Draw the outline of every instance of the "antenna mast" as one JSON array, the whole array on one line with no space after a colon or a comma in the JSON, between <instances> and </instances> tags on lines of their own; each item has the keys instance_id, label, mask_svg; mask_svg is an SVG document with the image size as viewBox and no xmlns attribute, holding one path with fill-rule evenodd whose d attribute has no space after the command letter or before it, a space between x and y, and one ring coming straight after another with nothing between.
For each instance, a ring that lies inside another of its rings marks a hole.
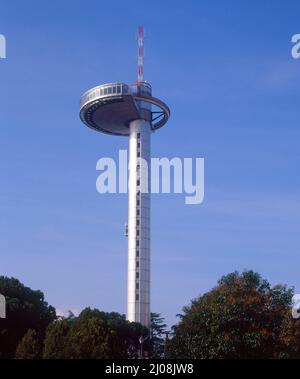
<instances>
[{"instance_id":1,"label":"antenna mast","mask_svg":"<svg viewBox=\"0 0 300 379\"><path fill-rule=\"evenodd\" d=\"M139 26L138 29L138 79L137 84L139 85L143 80L143 45L144 31L142 26Z\"/></svg>"}]
</instances>

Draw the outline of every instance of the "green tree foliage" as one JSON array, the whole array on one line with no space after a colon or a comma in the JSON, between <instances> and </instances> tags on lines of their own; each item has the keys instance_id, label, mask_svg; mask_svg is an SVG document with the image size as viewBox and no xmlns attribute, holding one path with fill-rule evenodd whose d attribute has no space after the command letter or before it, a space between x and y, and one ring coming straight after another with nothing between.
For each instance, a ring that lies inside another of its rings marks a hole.
<instances>
[{"instance_id":1,"label":"green tree foliage","mask_svg":"<svg viewBox=\"0 0 300 379\"><path fill-rule=\"evenodd\" d=\"M116 330L118 338L118 341L124 353L124 358L137 358L139 354L140 345L139 341L140 337L147 341L145 346L149 351L149 339L147 339L149 332L147 328L143 327L140 323L130 322L126 319L125 315L121 315L115 312L107 313L101 312L103 317L105 318L110 326Z\"/></svg>"},{"instance_id":2,"label":"green tree foliage","mask_svg":"<svg viewBox=\"0 0 300 379\"><path fill-rule=\"evenodd\" d=\"M300 358L300 321L292 319L290 306L294 290L281 285L273 287L258 274L252 271L245 271L241 275L235 272L221 278L216 287L209 292L192 301L190 306L183 308L184 313L179 323L173 328L174 336L168 343L168 358Z\"/></svg>"},{"instance_id":3,"label":"green tree foliage","mask_svg":"<svg viewBox=\"0 0 300 379\"><path fill-rule=\"evenodd\" d=\"M164 338L167 332L167 325L166 325L163 317L161 317L161 314L152 312L151 315L151 334L152 354L152 358L162 358L164 353Z\"/></svg>"},{"instance_id":4,"label":"green tree foliage","mask_svg":"<svg viewBox=\"0 0 300 379\"><path fill-rule=\"evenodd\" d=\"M40 338L35 330L29 329L25 334L18 345L15 357L18 359L40 359L42 356L42 345L41 338Z\"/></svg>"},{"instance_id":5,"label":"green tree foliage","mask_svg":"<svg viewBox=\"0 0 300 379\"><path fill-rule=\"evenodd\" d=\"M44 358L49 359L64 359L81 358L90 359L121 358L132 358L138 356L139 346L139 337L147 335L147 329L140 324L128 322L123 315L114 312L110 313L106 313L95 309L85 308L78 317L71 317L54 321L47 329L44 346Z\"/></svg>"},{"instance_id":6,"label":"green tree foliage","mask_svg":"<svg viewBox=\"0 0 300 379\"><path fill-rule=\"evenodd\" d=\"M116 332L108 326L108 325L105 321L98 317L92 316L87 317L84 315L80 315L72 327L68 336L67 355L69 358L86 359L99 359L118 358L122 357L122 352L118 344Z\"/></svg>"},{"instance_id":7,"label":"green tree foliage","mask_svg":"<svg viewBox=\"0 0 300 379\"><path fill-rule=\"evenodd\" d=\"M66 319L60 319L56 320L47 327L44 343L43 358L48 359L64 359L68 358L67 355L67 350L68 338L73 318L69 317Z\"/></svg>"},{"instance_id":8,"label":"green tree foliage","mask_svg":"<svg viewBox=\"0 0 300 379\"><path fill-rule=\"evenodd\" d=\"M48 324L56 318L55 309L47 304L44 299L44 294L40 291L35 291L25 286L19 281L17 279L0 276L0 293L5 296L7 309L6 310L6 319L0 319L0 358L14 358L17 346L24 335L29 329L35 330L42 337Z\"/></svg>"}]
</instances>

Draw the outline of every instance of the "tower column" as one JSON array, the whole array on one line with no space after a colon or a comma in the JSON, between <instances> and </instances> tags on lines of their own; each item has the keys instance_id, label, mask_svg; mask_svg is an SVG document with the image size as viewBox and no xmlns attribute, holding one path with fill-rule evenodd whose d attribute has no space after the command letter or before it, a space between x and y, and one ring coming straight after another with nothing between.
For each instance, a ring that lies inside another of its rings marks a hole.
<instances>
[{"instance_id":1,"label":"tower column","mask_svg":"<svg viewBox=\"0 0 300 379\"><path fill-rule=\"evenodd\" d=\"M128 293L127 316L129 321L139 322L146 327L150 327L150 158L151 136L151 127L150 122L141 119L130 122L129 151L129 196L128 219Z\"/></svg>"},{"instance_id":2,"label":"tower column","mask_svg":"<svg viewBox=\"0 0 300 379\"><path fill-rule=\"evenodd\" d=\"M97 131L120 136L129 136L129 186L128 221L126 232L128 239L128 246L127 319L134 322L138 322L150 329L150 201L151 191L150 184L151 160L150 156L151 140L152 133L165 125L169 118L170 111L167 105L157 98L152 96L152 86L147 82L142 80L142 75L137 82L134 86L119 82L103 84L93 88L84 93L80 100L80 119L89 127Z\"/></svg>"}]
</instances>

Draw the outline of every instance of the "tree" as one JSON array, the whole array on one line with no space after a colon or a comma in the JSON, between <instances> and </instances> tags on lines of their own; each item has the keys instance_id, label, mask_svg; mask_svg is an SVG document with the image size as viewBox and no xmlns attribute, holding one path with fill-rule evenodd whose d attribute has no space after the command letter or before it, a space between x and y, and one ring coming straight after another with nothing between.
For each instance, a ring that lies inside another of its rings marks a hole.
<instances>
[{"instance_id":1,"label":"tree","mask_svg":"<svg viewBox=\"0 0 300 379\"><path fill-rule=\"evenodd\" d=\"M46 359L64 359L68 358L67 354L68 338L69 334L74 318L71 314L69 317L65 319L63 318L56 320L49 325L46 332L44 343L43 358Z\"/></svg>"},{"instance_id":2,"label":"tree","mask_svg":"<svg viewBox=\"0 0 300 379\"><path fill-rule=\"evenodd\" d=\"M87 359L99 359L118 358L122 357L122 352L118 343L116 332L112 329L100 318L92 316L92 317L79 316L71 329L68 337L67 354L68 358Z\"/></svg>"},{"instance_id":3,"label":"tree","mask_svg":"<svg viewBox=\"0 0 300 379\"><path fill-rule=\"evenodd\" d=\"M123 358L138 358L140 351L140 343L139 341L141 336L145 340L144 347L146 350L150 350L149 336L149 330L143 326L139 323L133 322L129 322L124 315L115 312L107 313L102 312L102 317L104 317L112 328L116 330L117 335L120 346L122 346L122 350L124 354Z\"/></svg>"},{"instance_id":4,"label":"tree","mask_svg":"<svg viewBox=\"0 0 300 379\"><path fill-rule=\"evenodd\" d=\"M14 358L17 346L20 341L27 331L30 329L34 330L43 338L45 330L49 323L53 321L56 317L55 309L46 302L44 298L44 294L38 290L36 291L24 286L18 279L0 276L0 293L5 296L6 302L6 319L0 319L0 358Z\"/></svg>"},{"instance_id":5,"label":"tree","mask_svg":"<svg viewBox=\"0 0 300 379\"><path fill-rule=\"evenodd\" d=\"M151 315L151 335L152 353L152 357L155 358L161 358L163 357L164 349L164 336L166 335L167 331L165 322L163 317L161 317L161 314L152 312Z\"/></svg>"},{"instance_id":6,"label":"tree","mask_svg":"<svg viewBox=\"0 0 300 379\"><path fill-rule=\"evenodd\" d=\"M300 321L292 319L290 307L293 294L293 290L282 285L271 287L269 283L261 278L259 274L252 271L246 271L241 274L235 272L221 278L217 286L207 293L192 301L190 306L184 307L179 323L173 328L174 337L168 342L168 358L300 358Z\"/></svg>"},{"instance_id":7,"label":"tree","mask_svg":"<svg viewBox=\"0 0 300 379\"><path fill-rule=\"evenodd\" d=\"M102 312L96 309L85 308L78 317L71 316L67 318L54 321L47 329L44 346L44 353L43 357L47 359L60 359L83 358L87 359L124 358L132 358L138 356L139 346L139 336L145 336L149 332L141 324L128 322L124 315L114 312L110 313Z\"/></svg>"},{"instance_id":8,"label":"tree","mask_svg":"<svg viewBox=\"0 0 300 379\"><path fill-rule=\"evenodd\" d=\"M19 344L16 350L16 355L14 356L18 359L40 359L42 356L42 344L40 338L35 330L29 329L25 334Z\"/></svg>"}]
</instances>

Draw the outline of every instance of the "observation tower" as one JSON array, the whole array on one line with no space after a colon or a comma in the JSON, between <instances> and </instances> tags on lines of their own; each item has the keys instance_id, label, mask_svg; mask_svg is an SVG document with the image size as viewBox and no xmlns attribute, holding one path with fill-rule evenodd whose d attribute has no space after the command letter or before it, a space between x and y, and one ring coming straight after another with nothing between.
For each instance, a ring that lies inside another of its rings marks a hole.
<instances>
[{"instance_id":1,"label":"observation tower","mask_svg":"<svg viewBox=\"0 0 300 379\"><path fill-rule=\"evenodd\" d=\"M170 115L170 111L167 105L157 98L152 96L152 89L150 84L143 80L143 27L138 27L138 81L133 85L118 82L99 85L84 93L80 101L80 117L83 123L96 131L119 136L129 136L129 144L128 223L127 227L128 239L128 273L127 296L127 319L132 322L138 322L149 328L150 324L150 194L151 190L150 181L151 134L166 124Z\"/></svg>"}]
</instances>

